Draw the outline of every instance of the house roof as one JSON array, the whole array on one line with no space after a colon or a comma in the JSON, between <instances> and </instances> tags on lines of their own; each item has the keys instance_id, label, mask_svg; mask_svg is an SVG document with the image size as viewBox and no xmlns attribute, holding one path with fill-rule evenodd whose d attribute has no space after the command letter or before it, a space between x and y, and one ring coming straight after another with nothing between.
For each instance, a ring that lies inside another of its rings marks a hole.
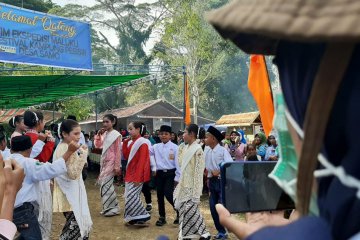
<instances>
[{"instance_id":1,"label":"house roof","mask_svg":"<svg viewBox=\"0 0 360 240\"><path fill-rule=\"evenodd\" d=\"M110 113L116 116L120 119L135 116L139 118L158 118L179 119L179 120L183 119L183 112L179 109L170 103L165 100L161 99L156 99L158 100L153 100L143 103L128 107L109 110L99 114L98 117L98 121L103 118L104 115ZM94 116L86 120L79 123L84 124L96 122L96 118ZM207 122L214 122L213 120L202 117L197 117L200 119ZM151 108L156 105L161 105L158 109Z\"/></svg>"},{"instance_id":2,"label":"house roof","mask_svg":"<svg viewBox=\"0 0 360 240\"><path fill-rule=\"evenodd\" d=\"M12 109L0 110L0 123L8 123L9 121L13 116L25 114L23 113L28 109L19 108L21 109ZM55 112L47 110L37 110L43 113L44 117L44 122L47 123L53 121L53 113L54 115L54 121L56 121L64 116L64 114L56 111Z\"/></svg>"},{"instance_id":3,"label":"house roof","mask_svg":"<svg viewBox=\"0 0 360 240\"><path fill-rule=\"evenodd\" d=\"M224 115L217 121L216 120L216 125L236 126L249 126L257 122L259 123L261 122L260 117L260 115L258 111L254 112L240 113L236 114ZM255 120L259 119L258 120L258 121Z\"/></svg>"}]
</instances>

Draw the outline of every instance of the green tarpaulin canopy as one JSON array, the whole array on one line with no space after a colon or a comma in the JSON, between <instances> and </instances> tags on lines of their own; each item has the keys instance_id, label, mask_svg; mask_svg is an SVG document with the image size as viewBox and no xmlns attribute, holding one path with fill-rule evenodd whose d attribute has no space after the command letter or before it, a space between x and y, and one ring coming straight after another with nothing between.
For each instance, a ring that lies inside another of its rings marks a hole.
<instances>
[{"instance_id":1,"label":"green tarpaulin canopy","mask_svg":"<svg viewBox=\"0 0 360 240\"><path fill-rule=\"evenodd\" d=\"M147 76L144 74L142 75L107 76L79 75L58 75L36 76L0 76L0 108L17 108L26 107L48 102L52 102L58 99L75 96L92 92L113 86L122 84Z\"/></svg>"}]
</instances>

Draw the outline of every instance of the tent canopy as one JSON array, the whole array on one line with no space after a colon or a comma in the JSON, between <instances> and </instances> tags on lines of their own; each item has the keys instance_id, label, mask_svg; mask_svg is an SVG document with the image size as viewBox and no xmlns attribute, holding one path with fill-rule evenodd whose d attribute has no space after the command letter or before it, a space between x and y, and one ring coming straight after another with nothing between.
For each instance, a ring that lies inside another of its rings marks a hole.
<instances>
[{"instance_id":1,"label":"tent canopy","mask_svg":"<svg viewBox=\"0 0 360 240\"><path fill-rule=\"evenodd\" d=\"M0 108L19 108L37 105L48 102L52 102L58 99L80 95L96 91L113 86L122 84L147 76L146 74L142 74L138 75L108 76L82 75L58 75L36 76L0 76Z\"/></svg>"}]
</instances>

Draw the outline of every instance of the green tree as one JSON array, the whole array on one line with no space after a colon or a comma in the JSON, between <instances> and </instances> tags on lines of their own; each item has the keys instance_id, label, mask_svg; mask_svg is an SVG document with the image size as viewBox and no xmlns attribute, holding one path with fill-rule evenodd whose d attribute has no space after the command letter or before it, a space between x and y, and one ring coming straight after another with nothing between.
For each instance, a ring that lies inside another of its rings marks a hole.
<instances>
[{"instance_id":1,"label":"green tree","mask_svg":"<svg viewBox=\"0 0 360 240\"><path fill-rule=\"evenodd\" d=\"M69 99L59 102L57 107L59 111L60 111L66 115L75 115L78 121L85 120L92 114L94 109L94 105L93 100L86 97L82 97L84 98L75 98Z\"/></svg>"},{"instance_id":2,"label":"green tree","mask_svg":"<svg viewBox=\"0 0 360 240\"><path fill-rule=\"evenodd\" d=\"M133 105L152 100L157 99L157 93L156 88L153 84L152 82L148 82L144 83L141 83L130 87L125 90L126 94L126 103L131 106Z\"/></svg>"},{"instance_id":3,"label":"green tree","mask_svg":"<svg viewBox=\"0 0 360 240\"><path fill-rule=\"evenodd\" d=\"M116 62L117 58L116 57L116 53L108 46L107 46L105 42L101 37L96 29L92 25L90 34L91 38L92 58L93 63L96 64L101 63L101 61ZM89 8L78 4L68 4L62 7L60 6L56 6L49 11L49 13L55 15L73 19L78 20L84 20L88 19L87 16Z\"/></svg>"},{"instance_id":4,"label":"green tree","mask_svg":"<svg viewBox=\"0 0 360 240\"><path fill-rule=\"evenodd\" d=\"M165 64L174 65L185 65L187 68L187 72L190 85L190 89L195 118L198 110L206 116L214 119L226 113L231 113L249 110L253 108L253 102L249 97L249 91L242 91L246 89L247 71L247 67L246 63L248 56L240 51L234 46L228 42L224 41L219 35L204 19L204 13L213 8L218 7L229 1L213 0L209 1L193 0L188 1L168 1L167 6L172 15L164 24L164 33L160 41L155 47L153 52L156 57L162 60ZM176 91L183 91L179 87Z\"/></svg>"},{"instance_id":5,"label":"green tree","mask_svg":"<svg viewBox=\"0 0 360 240\"><path fill-rule=\"evenodd\" d=\"M102 47L104 56L115 62L127 64L131 63L136 64L147 64L151 61L151 57L147 56L144 50L144 47L159 22L164 16L167 10L158 2L151 4L147 3L135 4L135 0L96 0L97 4L91 7L88 7L75 4L69 4L63 7L56 7L50 13L68 17L75 17L79 19L91 22L95 26L97 26L97 30L92 32L93 49L96 45L95 53L98 53ZM113 44L103 29L107 29L116 33L118 44Z\"/></svg>"},{"instance_id":6,"label":"green tree","mask_svg":"<svg viewBox=\"0 0 360 240\"><path fill-rule=\"evenodd\" d=\"M50 0L0 0L0 2L7 3L5 4L13 5L18 7L22 7L28 9L36 11L44 12L46 13L51 9L57 5Z\"/></svg>"},{"instance_id":7,"label":"green tree","mask_svg":"<svg viewBox=\"0 0 360 240\"><path fill-rule=\"evenodd\" d=\"M119 41L117 45L111 44L107 36L102 31L98 31L104 42L117 54L118 62L125 63L148 64L151 60L151 58L147 56L144 50L144 46L149 39L156 25L163 17L166 12L158 2L152 4L146 3L138 4L136 5L134 0L97 0L98 4L91 8L86 17L93 23L109 29L115 31ZM108 14L103 14L105 12Z\"/></svg>"}]
</instances>

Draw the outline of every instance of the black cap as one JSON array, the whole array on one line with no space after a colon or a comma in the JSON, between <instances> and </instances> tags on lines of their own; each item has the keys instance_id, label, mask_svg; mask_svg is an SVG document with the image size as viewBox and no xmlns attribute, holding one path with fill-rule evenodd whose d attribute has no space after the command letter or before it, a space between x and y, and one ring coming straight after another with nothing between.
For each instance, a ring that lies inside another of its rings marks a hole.
<instances>
[{"instance_id":1,"label":"black cap","mask_svg":"<svg viewBox=\"0 0 360 240\"><path fill-rule=\"evenodd\" d=\"M166 125L163 125L161 126L159 131L162 132L167 132L171 133L172 132L172 128L171 127Z\"/></svg>"},{"instance_id":2,"label":"black cap","mask_svg":"<svg viewBox=\"0 0 360 240\"><path fill-rule=\"evenodd\" d=\"M214 136L217 140L219 142L221 142L224 138L224 137L221 132L214 127L212 126L210 126L207 131L208 132Z\"/></svg>"},{"instance_id":3,"label":"black cap","mask_svg":"<svg viewBox=\"0 0 360 240\"><path fill-rule=\"evenodd\" d=\"M33 146L31 140L32 139L28 136L24 135L22 136L17 136L12 138L11 141L11 150L15 152L19 152L24 151L29 149Z\"/></svg>"}]
</instances>

